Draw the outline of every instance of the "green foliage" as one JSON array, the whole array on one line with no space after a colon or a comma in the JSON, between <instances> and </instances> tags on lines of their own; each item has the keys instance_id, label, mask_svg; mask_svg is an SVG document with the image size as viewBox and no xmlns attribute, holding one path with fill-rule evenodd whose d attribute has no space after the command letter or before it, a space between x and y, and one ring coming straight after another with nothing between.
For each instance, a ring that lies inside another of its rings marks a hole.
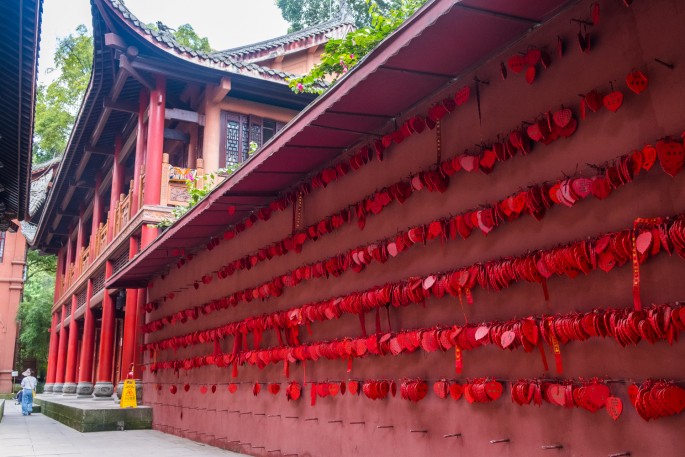
<instances>
[{"instance_id":1,"label":"green foliage","mask_svg":"<svg viewBox=\"0 0 685 457\"><path fill-rule=\"evenodd\" d=\"M281 11L282 16L286 21L290 23L289 32L295 32L328 20L340 12L343 1L339 0L276 0L276 4ZM371 25L372 19L369 9L369 0L345 0L346 7L354 19L356 27L361 28ZM400 5L401 0L376 0L380 13L385 14Z\"/></svg>"},{"instance_id":2,"label":"green foliage","mask_svg":"<svg viewBox=\"0 0 685 457\"><path fill-rule=\"evenodd\" d=\"M210 52L212 51L209 41L207 37L199 37L190 24L183 24L178 28L174 34L177 41L182 45L197 51Z\"/></svg>"},{"instance_id":3,"label":"green foliage","mask_svg":"<svg viewBox=\"0 0 685 457\"><path fill-rule=\"evenodd\" d=\"M58 71L60 75L49 85L39 85L37 90L34 132L34 140L33 163L42 163L54 157L63 153L80 104L88 84L92 65L93 49L93 41L85 25L79 25L74 33L59 39L54 58L54 67L50 68L47 72Z\"/></svg>"},{"instance_id":4,"label":"green foliage","mask_svg":"<svg viewBox=\"0 0 685 457\"><path fill-rule=\"evenodd\" d=\"M23 360L36 359L38 370L44 373L47 362L50 335L49 331L51 324L51 308L53 304L53 293L55 285L56 256L42 256L36 251L30 250L27 255L27 279L24 286L23 298L18 310L17 321L20 325L20 352L19 357Z\"/></svg>"},{"instance_id":5,"label":"green foliage","mask_svg":"<svg viewBox=\"0 0 685 457\"><path fill-rule=\"evenodd\" d=\"M196 51L209 52L213 51L207 37L200 37L195 31L191 24L185 24L181 25L175 30L168 27L160 22L156 24L151 23L146 26L152 30L159 31L161 30L169 32L179 44Z\"/></svg>"},{"instance_id":6,"label":"green foliage","mask_svg":"<svg viewBox=\"0 0 685 457\"><path fill-rule=\"evenodd\" d=\"M424 4L426 0L399 0L399 5L384 14L376 3L372 3L369 12L372 18L371 26L361 28L349 33L342 39L333 39L328 41L321 56L321 62L313 67L308 74L288 80L290 88L295 92L322 93L326 84L331 85L360 61L367 54L396 29L419 8Z\"/></svg>"},{"instance_id":7,"label":"green foliage","mask_svg":"<svg viewBox=\"0 0 685 457\"><path fill-rule=\"evenodd\" d=\"M214 187L214 180L218 177L226 178L238 169L243 163L238 164L234 164L228 167L220 169L216 173L211 173L203 177L203 187L198 189L194 179L187 179L185 183L189 199L186 206L179 206L172 209L171 217L165 219L156 224L156 227L169 227L203 199ZM248 157L252 156L256 151L259 146L254 142L250 142L249 145Z\"/></svg>"},{"instance_id":8,"label":"green foliage","mask_svg":"<svg viewBox=\"0 0 685 457\"><path fill-rule=\"evenodd\" d=\"M93 55L93 39L85 25L79 25L74 33L59 39L54 58L54 66L47 72L58 71L59 75L50 85L39 85L37 90L34 135L33 164L43 163L64 152L70 134L84 94L90 79ZM208 52L212 51L208 38L198 36L191 25L185 24L170 32L180 44L195 50ZM158 29L156 25L150 24L151 29Z\"/></svg>"}]
</instances>

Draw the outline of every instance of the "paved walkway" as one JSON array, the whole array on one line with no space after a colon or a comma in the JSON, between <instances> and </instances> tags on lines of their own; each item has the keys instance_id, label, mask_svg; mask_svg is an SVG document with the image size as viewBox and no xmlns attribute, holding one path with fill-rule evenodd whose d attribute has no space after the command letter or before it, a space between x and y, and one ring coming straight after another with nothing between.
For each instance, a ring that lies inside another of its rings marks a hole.
<instances>
[{"instance_id":1,"label":"paved walkway","mask_svg":"<svg viewBox=\"0 0 685 457\"><path fill-rule=\"evenodd\" d=\"M187 457L239 457L243 455L204 445L182 438L152 430L135 430L129 431L81 433L41 414L34 414L22 417L20 405L15 405L13 400L6 400L4 417L0 425L0 457L17 457L34 456L49 457L54 456L113 457L139 455L144 456Z\"/></svg>"}]
</instances>

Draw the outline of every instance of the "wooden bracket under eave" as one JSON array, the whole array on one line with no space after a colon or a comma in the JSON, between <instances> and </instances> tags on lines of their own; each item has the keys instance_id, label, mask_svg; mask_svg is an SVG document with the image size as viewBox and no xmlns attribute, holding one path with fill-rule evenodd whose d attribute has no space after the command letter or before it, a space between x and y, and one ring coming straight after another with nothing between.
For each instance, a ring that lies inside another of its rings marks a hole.
<instances>
[{"instance_id":1,"label":"wooden bracket under eave","mask_svg":"<svg viewBox=\"0 0 685 457\"><path fill-rule=\"evenodd\" d=\"M212 103L216 104L221 102L231 90L231 79L228 77L222 77L219 85L215 89L214 93L211 98Z\"/></svg>"}]
</instances>

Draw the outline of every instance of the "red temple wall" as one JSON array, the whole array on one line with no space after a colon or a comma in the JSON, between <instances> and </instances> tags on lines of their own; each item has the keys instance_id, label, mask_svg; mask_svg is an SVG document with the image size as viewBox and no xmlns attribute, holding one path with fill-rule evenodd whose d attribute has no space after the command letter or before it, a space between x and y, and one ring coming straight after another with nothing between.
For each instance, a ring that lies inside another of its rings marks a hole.
<instances>
[{"instance_id":1,"label":"red temple wall","mask_svg":"<svg viewBox=\"0 0 685 457\"><path fill-rule=\"evenodd\" d=\"M601 24L591 28L592 52L581 54L576 41L577 25L568 23L571 18L589 18L591 1L582 1L463 78L473 88L469 101L442 119L443 159L484 142L488 144L543 112L569 106L579 119L579 94L595 89L609 93L609 80L625 94L624 104L615 114L605 109L587 115L575 134L546 146L535 143L532 153L499 163L491 174L457 172L445 193L417 191L403 204L393 202L378 215L370 215L363 231L354 222L304 246L302 252L278 257L195 290L191 283L205 274L290 234L292 210L280 212L211 251L201 250L188 264L155 281L148 298L154 302L172 291L177 293L146 317L148 321L259 284L292 269L395 234L398 230L494 202L532 184L557 180L580 171L588 177L597 173L585 164L599 164L671 134L678 136L685 128L684 5L677 0L658 0L625 7L619 1L601 1ZM269 449L302 456L373 455L377 456L446 455L535 456L559 452L569 456L604 455L630 450L633 455L682 456L678 438L685 424L683 415L645 422L628 401L625 382L610 383L612 394L623 399L624 412L616 422L603 409L594 414L579 408L565 409L544 402L541 407L513 405L506 382L503 398L489 404L469 404L464 400L441 400L431 391L419 404L395 398L373 401L361 395L318 398L315 407L309 406L309 387L297 402L287 402L282 363L265 367L242 366L233 380L230 368L205 367L181 373L144 371L145 401L153 403L155 428L202 441L257 455L266 455ZM348 271L338 278L305 280L276 298L245 303L146 335L147 342L207 329L242 319L351 293L411 276L452 270L481 261L521 255L607 232L630 228L637 217L669 216L685 212L685 172L671 179L657 165L602 201L590 197L571 208L554 206L539 223L527 215L503 224L484 237L476 228L470 238L415 246L383 264L373 263L360 273ZM463 353L464 373L455 375L453 351L355 358L350 374L344 360L306 362L306 381L420 378L431 380L485 377L508 380L557 376L543 371L539 352L505 351L491 345ZM554 277L548 280L550 303L545 303L540 285L519 282L499 292L474 288L472 305L464 304L469 322L505 320L533 315L632 306L631 262L606 273L599 270L578 278ZM645 343L622 348L614 339L592 339L561 346L565 380L592 377L641 381L648 378L683 379L685 344ZM436 132L427 130L390 147L383 162L374 161L304 198L304 225L310 225L381 188L436 163ZM643 304L683 300L685 260L662 253L640 267ZM428 299L425 304L390 309L392 330L465 323L458 299L449 296ZM499 62L531 46L546 47L553 59L549 69L540 69L532 86L510 71L506 81L500 79ZM303 342L362 336L358 316L347 314L336 320L312 323L310 336L303 325L299 335ZM213 343L159 352L157 360L179 359L213 353ZM639 96L626 89L625 76L637 68L649 76L649 88ZM258 397L252 395L252 382L281 382L281 392L274 397L264 387ZM435 100L455 93L464 83L458 82L417 109L423 114ZM480 89L482 126L479 122L473 77L491 82ZM290 380L304 381L302 364L290 364ZM274 331L266 330L261 347L277 346ZM566 51L562 59L555 54L557 34L564 38ZM541 445L564 444L562 451L543 451ZM217 392L202 394L199 387L217 384ZM374 313L367 313L366 324L370 332L374 329ZM241 383L236 394L227 393L228 382ZM232 351L232 337L221 343L223 352ZM493 445L488 441L504 438L511 442ZM656 62L655 58L674 65L673 70ZM383 310L382 331L389 330ZM175 396L168 390L172 384L179 388ZM460 50L445 50L446 58ZM461 438L442 438L460 432Z\"/></svg>"},{"instance_id":2,"label":"red temple wall","mask_svg":"<svg viewBox=\"0 0 685 457\"><path fill-rule=\"evenodd\" d=\"M22 234L18 232L13 233L5 232L4 250L0 264L0 393L12 393L12 370L23 371L22 367L13 366L15 353L15 346L18 329L16 318L21 298L23 287L23 277L25 261L26 240Z\"/></svg>"}]
</instances>

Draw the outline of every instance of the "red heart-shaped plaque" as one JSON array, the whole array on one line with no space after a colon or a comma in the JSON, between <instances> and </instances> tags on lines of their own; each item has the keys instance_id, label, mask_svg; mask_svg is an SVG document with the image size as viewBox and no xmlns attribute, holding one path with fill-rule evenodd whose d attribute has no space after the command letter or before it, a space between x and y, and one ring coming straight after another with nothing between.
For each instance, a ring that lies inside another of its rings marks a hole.
<instances>
[{"instance_id":1,"label":"red heart-shaped plaque","mask_svg":"<svg viewBox=\"0 0 685 457\"><path fill-rule=\"evenodd\" d=\"M639 94L647 88L648 80L646 76L642 72L638 71L633 72L628 74L626 78L626 83L629 89L635 93Z\"/></svg>"},{"instance_id":2,"label":"red heart-shaped plaque","mask_svg":"<svg viewBox=\"0 0 685 457\"><path fill-rule=\"evenodd\" d=\"M276 395L280 390L280 384L274 383L272 383L268 385L268 390L271 394Z\"/></svg>"},{"instance_id":3,"label":"red heart-shaped plaque","mask_svg":"<svg viewBox=\"0 0 685 457\"><path fill-rule=\"evenodd\" d=\"M456 92L454 99L456 103L457 106L460 106L468 101L470 94L470 90L469 86L465 86Z\"/></svg>"},{"instance_id":4,"label":"red heart-shaped plaque","mask_svg":"<svg viewBox=\"0 0 685 457\"><path fill-rule=\"evenodd\" d=\"M664 171L669 175L673 177L680 171L685 163L685 149L682 143L667 139L657 141L656 149L660 163Z\"/></svg>"},{"instance_id":5,"label":"red heart-shaped plaque","mask_svg":"<svg viewBox=\"0 0 685 457\"><path fill-rule=\"evenodd\" d=\"M613 420L617 420L620 416L623 410L623 404L621 399L617 397L610 397L606 399L606 409L608 413L612 418Z\"/></svg>"},{"instance_id":6,"label":"red heart-shaped plaque","mask_svg":"<svg viewBox=\"0 0 685 457\"><path fill-rule=\"evenodd\" d=\"M622 92L618 91L613 91L606 95L603 99L603 103L606 108L615 113L622 105L624 96Z\"/></svg>"},{"instance_id":7,"label":"red heart-shaped plaque","mask_svg":"<svg viewBox=\"0 0 685 457\"><path fill-rule=\"evenodd\" d=\"M525 64L525 60L523 56L519 55L514 55L508 59L507 64L512 71L517 74L523 71Z\"/></svg>"},{"instance_id":8,"label":"red heart-shaped plaque","mask_svg":"<svg viewBox=\"0 0 685 457\"><path fill-rule=\"evenodd\" d=\"M657 156L657 151L655 147L651 145L646 145L642 150L642 166L644 170L649 171L655 163Z\"/></svg>"},{"instance_id":9,"label":"red heart-shaped plaque","mask_svg":"<svg viewBox=\"0 0 685 457\"><path fill-rule=\"evenodd\" d=\"M642 232L636 239L636 248L639 253L644 254L649 248L651 244L652 240L652 232Z\"/></svg>"},{"instance_id":10,"label":"red heart-shaped plaque","mask_svg":"<svg viewBox=\"0 0 685 457\"><path fill-rule=\"evenodd\" d=\"M228 391L232 394L236 392L238 388L238 384L232 383L231 382L228 386Z\"/></svg>"},{"instance_id":11,"label":"red heart-shaped plaque","mask_svg":"<svg viewBox=\"0 0 685 457\"><path fill-rule=\"evenodd\" d=\"M527 133L530 139L534 141L540 141L543 137L543 136L542 132L538 123L537 122L535 123L530 125L527 129Z\"/></svg>"},{"instance_id":12,"label":"red heart-shaped plaque","mask_svg":"<svg viewBox=\"0 0 685 457\"><path fill-rule=\"evenodd\" d=\"M566 387L558 384L553 384L548 387L547 392L548 397L550 402L558 406L562 406L565 405L566 399Z\"/></svg>"},{"instance_id":13,"label":"red heart-shaped plaque","mask_svg":"<svg viewBox=\"0 0 685 457\"><path fill-rule=\"evenodd\" d=\"M536 68L535 66L531 66L526 69L525 75L525 79L528 84L532 84L534 82L536 75Z\"/></svg>"},{"instance_id":14,"label":"red heart-shaped plaque","mask_svg":"<svg viewBox=\"0 0 685 457\"><path fill-rule=\"evenodd\" d=\"M497 381L490 381L485 384L485 390L486 394L489 398L493 400L497 400L501 396L503 392L503 388L502 384Z\"/></svg>"},{"instance_id":15,"label":"red heart-shaped plaque","mask_svg":"<svg viewBox=\"0 0 685 457\"><path fill-rule=\"evenodd\" d=\"M507 331L502 334L501 339L501 344L503 348L507 348L508 347L514 342L516 338L516 334L512 331Z\"/></svg>"},{"instance_id":16,"label":"red heart-shaped plaque","mask_svg":"<svg viewBox=\"0 0 685 457\"><path fill-rule=\"evenodd\" d=\"M572 114L571 110L566 108L562 108L553 114L553 119L556 125L562 128L566 127L572 118Z\"/></svg>"},{"instance_id":17,"label":"red heart-shaped plaque","mask_svg":"<svg viewBox=\"0 0 685 457\"><path fill-rule=\"evenodd\" d=\"M628 394L631 404L635 405L639 392L639 388L636 384L631 384L627 389Z\"/></svg>"},{"instance_id":18,"label":"red heart-shaped plaque","mask_svg":"<svg viewBox=\"0 0 685 457\"><path fill-rule=\"evenodd\" d=\"M435 393L439 398L443 399L447 397L448 391L448 382L445 380L439 380L441 381L436 381L433 388Z\"/></svg>"},{"instance_id":19,"label":"red heart-shaped plaque","mask_svg":"<svg viewBox=\"0 0 685 457\"><path fill-rule=\"evenodd\" d=\"M464 392L463 388L460 384L456 383L452 383L449 387L450 395L454 400L459 400L462 396Z\"/></svg>"},{"instance_id":20,"label":"red heart-shaped plaque","mask_svg":"<svg viewBox=\"0 0 685 457\"><path fill-rule=\"evenodd\" d=\"M601 94L596 90L592 90L592 91L585 95L585 101L588 108L594 112L595 112L601 108L603 102L603 98Z\"/></svg>"}]
</instances>

